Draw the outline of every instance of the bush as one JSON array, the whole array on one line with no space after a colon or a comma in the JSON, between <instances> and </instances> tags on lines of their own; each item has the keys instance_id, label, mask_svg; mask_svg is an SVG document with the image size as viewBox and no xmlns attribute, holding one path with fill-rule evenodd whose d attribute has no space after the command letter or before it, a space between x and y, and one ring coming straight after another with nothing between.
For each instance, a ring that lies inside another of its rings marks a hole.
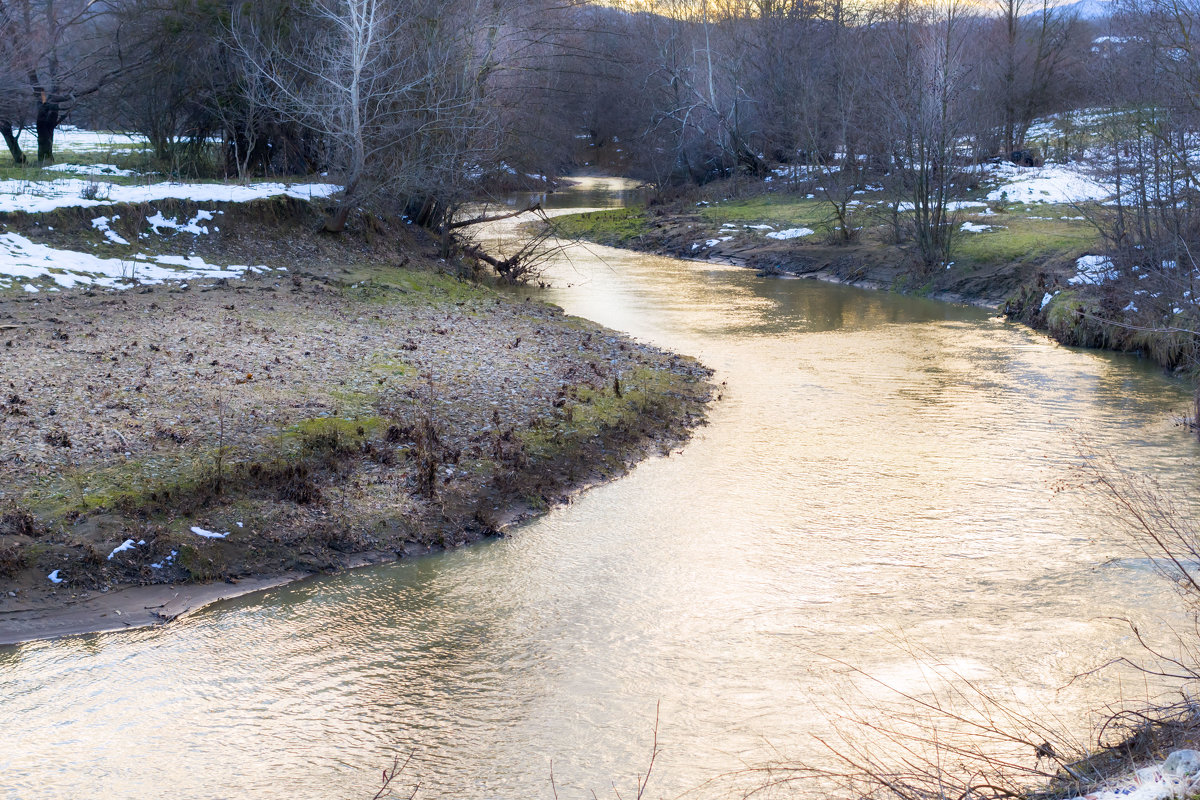
<instances>
[{"instance_id":1,"label":"bush","mask_svg":"<svg viewBox=\"0 0 1200 800\"><path fill-rule=\"evenodd\" d=\"M26 509L20 506L12 499L0 506L0 535L21 536L36 538L43 533L43 528L34 515Z\"/></svg>"},{"instance_id":2,"label":"bush","mask_svg":"<svg viewBox=\"0 0 1200 800\"><path fill-rule=\"evenodd\" d=\"M28 566L28 558L22 549L15 545L0 546L0 577L10 579L15 577Z\"/></svg>"}]
</instances>

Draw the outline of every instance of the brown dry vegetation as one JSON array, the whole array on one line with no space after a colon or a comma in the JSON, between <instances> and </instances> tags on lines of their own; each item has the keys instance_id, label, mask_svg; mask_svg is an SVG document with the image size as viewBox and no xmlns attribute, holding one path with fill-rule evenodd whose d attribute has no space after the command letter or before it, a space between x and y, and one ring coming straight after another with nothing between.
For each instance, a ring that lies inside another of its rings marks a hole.
<instances>
[{"instance_id":1,"label":"brown dry vegetation","mask_svg":"<svg viewBox=\"0 0 1200 800\"><path fill-rule=\"evenodd\" d=\"M128 584L233 580L245 575L335 569L363 553L379 558L462 544L492 533L515 514L543 509L585 482L615 474L648 450L668 447L702 419L709 372L694 362L645 346L533 300L502 295L444 272L421 234L358 218L357 234L334 238L313 233L318 212L287 200L226 209L221 236L165 238L159 246L287 269L237 280L0 298L0 612ZM65 211L39 218L10 216L8 226L48 238L82 236L94 215ZM214 540L191 533L192 526L230 535ZM65 582L55 587L46 576L55 569ZM127 538L137 545L108 557Z\"/></svg>"}]
</instances>

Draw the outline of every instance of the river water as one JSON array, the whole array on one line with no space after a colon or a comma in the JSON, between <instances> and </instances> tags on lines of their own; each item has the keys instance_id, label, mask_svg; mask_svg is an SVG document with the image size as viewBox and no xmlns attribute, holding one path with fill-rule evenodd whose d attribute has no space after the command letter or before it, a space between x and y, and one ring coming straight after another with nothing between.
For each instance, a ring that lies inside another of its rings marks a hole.
<instances>
[{"instance_id":1,"label":"river water","mask_svg":"<svg viewBox=\"0 0 1200 800\"><path fill-rule=\"evenodd\" d=\"M1172 424L1188 402L1186 387L1132 357L1067 349L986 311L808 281L759 279L749 270L574 245L552 266L549 290L523 290L634 336L699 358L714 369L723 394L693 442L495 541L453 553L320 579L215 606L167 628L0 648L0 797L370 798L393 752L414 756L399 784L425 798L552 798L551 771L561 798L630 796L651 752L657 714L658 757L647 797L728 796L731 772L779 758L829 759L811 736L828 734L830 714L881 698L882 688L845 673L849 665L902 691L925 692L929 671L911 651L922 651L984 687L1007 688L1021 707L1086 730L1086 711L1131 690L1127 676L1110 673L1063 688L1073 673L1137 649L1112 615L1176 619L1178 601L1144 561L1126 551L1091 497L1054 488L1070 478L1079 439L1195 497L1197 445ZM593 181L555 204L598 206L620 201L614 182Z\"/></svg>"}]
</instances>

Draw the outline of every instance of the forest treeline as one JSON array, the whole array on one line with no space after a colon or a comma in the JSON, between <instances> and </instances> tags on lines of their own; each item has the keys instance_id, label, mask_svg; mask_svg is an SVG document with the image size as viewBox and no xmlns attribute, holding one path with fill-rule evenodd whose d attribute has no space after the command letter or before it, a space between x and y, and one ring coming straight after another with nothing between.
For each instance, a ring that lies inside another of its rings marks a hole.
<instances>
[{"instance_id":1,"label":"forest treeline","mask_svg":"<svg viewBox=\"0 0 1200 800\"><path fill-rule=\"evenodd\" d=\"M1196 4L1190 0L1121 0L1100 18L1081 13L1082 4L1055 6L1033 0L844 2L837 0L652 0L623 7L570 0L43 0L2 0L0 130L15 163L53 160L53 131L63 123L144 134L161 162L180 174L239 177L325 173L346 188L326 227L339 231L351 209L369 206L444 232L467 201L495 188L569 170L582 144L619 143L627 173L660 187L745 173L764 177L777 164L797 164L840 213L842 236L855 235L846 213L854 192L875 184L893 196L896 221L929 268L947 260L952 200L971 186L973 166L997 157L1032 165L1049 154L1062 161L1089 155L1117 187L1117 213L1106 229L1115 255L1185 264L1199 238L1196 205L1200 88ZM1024 146L1031 123L1047 113L1094 107L1120 110L1100 134L1063 140L1061 153L1038 153Z\"/></svg>"}]
</instances>

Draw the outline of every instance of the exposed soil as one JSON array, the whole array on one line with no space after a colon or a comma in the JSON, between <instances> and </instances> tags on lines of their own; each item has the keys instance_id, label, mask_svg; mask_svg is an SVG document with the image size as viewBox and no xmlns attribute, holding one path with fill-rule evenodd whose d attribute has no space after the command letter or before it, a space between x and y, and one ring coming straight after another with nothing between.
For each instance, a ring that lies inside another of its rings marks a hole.
<instances>
[{"instance_id":1,"label":"exposed soil","mask_svg":"<svg viewBox=\"0 0 1200 800\"><path fill-rule=\"evenodd\" d=\"M421 235L358 219L358 234L335 239L311 232L318 214L287 201L261 220L254 204L222 222L223 235L172 240L183 251L289 268L240 280L0 297L0 642L160 621L211 599L296 576L457 546L499 532L507 522L564 500L575 487L619 473L635 460L684 440L703 417L710 373L696 362L630 340L544 304L503 295L437 271L443 265ZM77 248L95 213L57 212L48 241ZM22 215L5 220L31 237L47 222ZM129 586L170 587L129 593Z\"/></svg>"}]
</instances>

